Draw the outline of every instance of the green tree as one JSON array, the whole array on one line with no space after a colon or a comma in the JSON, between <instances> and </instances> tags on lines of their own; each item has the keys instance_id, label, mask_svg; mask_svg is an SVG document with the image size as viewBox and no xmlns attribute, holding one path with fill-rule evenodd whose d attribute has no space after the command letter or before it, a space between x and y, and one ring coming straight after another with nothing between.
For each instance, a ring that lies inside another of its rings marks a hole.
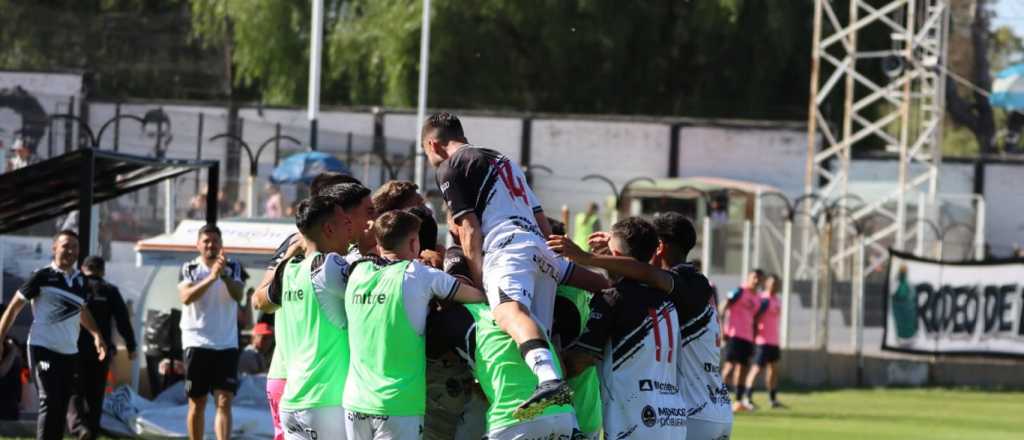
<instances>
[{"instance_id":1,"label":"green tree","mask_svg":"<svg viewBox=\"0 0 1024 440\"><path fill-rule=\"evenodd\" d=\"M630 3L590 0L540 0L528 2L508 0L434 0L432 16L430 83L430 105L438 107L507 109L555 112L681 114L708 116L803 118L806 111L811 0L792 2L782 8L770 0L706 0L687 2L660 0ZM326 0L323 103L411 107L415 104L421 5L420 0ZM267 103L296 104L304 101L308 42L309 2L297 0L191 0L195 33L208 44L231 44L237 84L256 86Z\"/></svg>"}]
</instances>

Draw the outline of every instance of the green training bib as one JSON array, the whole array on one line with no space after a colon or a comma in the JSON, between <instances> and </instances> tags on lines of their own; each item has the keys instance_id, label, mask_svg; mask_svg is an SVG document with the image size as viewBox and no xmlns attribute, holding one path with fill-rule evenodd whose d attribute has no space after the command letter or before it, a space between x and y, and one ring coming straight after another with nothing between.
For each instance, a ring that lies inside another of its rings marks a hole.
<instances>
[{"instance_id":1,"label":"green training bib","mask_svg":"<svg viewBox=\"0 0 1024 440\"><path fill-rule=\"evenodd\" d=\"M344 405L346 409L366 414L388 416L421 416L425 413L426 390L426 365L424 337L416 332L406 313L403 296L403 284L409 260L380 266L370 260L357 263L349 278L346 291L346 313L349 327L350 349L349 379L346 383Z\"/></svg>"}]
</instances>

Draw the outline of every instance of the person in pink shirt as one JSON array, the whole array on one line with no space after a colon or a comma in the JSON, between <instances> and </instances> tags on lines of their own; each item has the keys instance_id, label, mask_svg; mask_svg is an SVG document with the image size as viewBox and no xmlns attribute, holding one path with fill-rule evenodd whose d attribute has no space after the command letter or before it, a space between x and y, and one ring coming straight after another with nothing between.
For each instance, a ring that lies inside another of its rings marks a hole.
<instances>
[{"instance_id":1,"label":"person in pink shirt","mask_svg":"<svg viewBox=\"0 0 1024 440\"><path fill-rule=\"evenodd\" d=\"M733 411L742 411L746 409L740 403L746 389L743 379L754 349L754 318L760 307L761 299L757 292L764 278L764 273L758 269L749 273L745 282L741 286L730 291L720 313L725 317L724 335L727 339L725 350L725 361L722 371L722 376L727 385L731 384L737 392L733 407Z\"/></svg>"},{"instance_id":2,"label":"person in pink shirt","mask_svg":"<svg viewBox=\"0 0 1024 440\"><path fill-rule=\"evenodd\" d=\"M778 293L781 283L780 279L777 275L773 274L765 278L764 289L760 294L761 304L754 318L756 333L754 341L756 345L753 364L746 378L746 384L747 394L742 398L741 403L746 409L751 410L756 408L752 401L753 390L755 381L762 368L765 372L765 383L769 393L771 408L781 408L785 407L777 399L777 385L778 381L776 365L780 358L779 339L779 324L782 306L780 297Z\"/></svg>"}]
</instances>

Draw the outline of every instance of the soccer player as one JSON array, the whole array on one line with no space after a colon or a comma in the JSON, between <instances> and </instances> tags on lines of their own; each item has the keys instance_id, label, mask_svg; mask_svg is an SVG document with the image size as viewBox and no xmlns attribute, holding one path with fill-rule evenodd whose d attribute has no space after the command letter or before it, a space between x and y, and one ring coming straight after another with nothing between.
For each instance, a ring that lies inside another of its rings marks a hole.
<instances>
[{"instance_id":1,"label":"soccer player","mask_svg":"<svg viewBox=\"0 0 1024 440\"><path fill-rule=\"evenodd\" d=\"M276 308L269 300L268 291L277 268L281 262L289 260L292 256L304 254L302 235L297 233L289 236L282 242L269 262L265 274L252 298L254 307L265 313L273 313ZM283 440L284 431L281 425L278 405L286 384L287 367L284 360L279 358L278 351L275 347L267 377L266 391L275 431L274 440ZM362 186L358 179L347 175L331 172L324 172L315 177L309 188L312 195L326 194L330 197L338 197L343 184L353 184ZM350 214L356 224L362 221L368 222L373 213L366 210L372 203L369 189L364 189L357 191L363 195ZM362 228L357 227L348 235L357 241L363 232ZM346 257L347 262L358 260L358 251Z\"/></svg>"},{"instance_id":2,"label":"soccer player","mask_svg":"<svg viewBox=\"0 0 1024 440\"><path fill-rule=\"evenodd\" d=\"M424 200L418 191L418 187L414 182L404 181L392 180L385 183L375 191L372 197L374 211L378 216L392 210L401 210L425 205Z\"/></svg>"},{"instance_id":3,"label":"soccer player","mask_svg":"<svg viewBox=\"0 0 1024 440\"><path fill-rule=\"evenodd\" d=\"M761 301L757 291L763 280L764 276L763 272L758 269L749 273L744 284L730 291L726 302L722 306L722 313L725 317L725 334L728 338L725 349L726 361L723 367L723 377L735 387L736 395L733 410L737 412L754 409L741 401L745 395L745 384L744 379L754 347L754 316L761 305Z\"/></svg>"},{"instance_id":4,"label":"soccer player","mask_svg":"<svg viewBox=\"0 0 1024 440\"><path fill-rule=\"evenodd\" d=\"M538 199L528 185L521 169L498 152L469 145L458 117L446 112L429 116L422 129L422 141L427 158L437 170L437 184L460 231L460 238L474 284L483 286L498 326L510 335L540 383L534 393L519 405L515 416L527 419L553 404L568 404L571 400L572 391L555 364L546 335L552 323L556 287L561 282L573 278L569 283L586 288L592 284L602 287L607 284L604 279L586 270L574 271L572 265L556 257L543 243L550 230Z\"/></svg>"},{"instance_id":5,"label":"soccer player","mask_svg":"<svg viewBox=\"0 0 1024 440\"><path fill-rule=\"evenodd\" d=\"M348 334L344 310L344 295L349 264L342 256L350 243L352 224L344 208L351 209L363 196L365 187L345 183L341 198L314 196L300 202L296 214L296 223L305 243L304 253L279 265L269 292L269 300L278 307L275 318L277 345L275 353L276 361L284 361L286 369L286 385L279 404L281 423L285 430L285 439L346 439L342 399L348 367L349 353Z\"/></svg>"},{"instance_id":6,"label":"soccer player","mask_svg":"<svg viewBox=\"0 0 1024 440\"><path fill-rule=\"evenodd\" d=\"M675 301L663 292L636 279L625 277L604 293L603 297L611 307L610 316L592 317L586 332L575 346L587 351L591 357L578 357L571 362L575 365L600 359L605 438L670 439L686 438L687 408L679 390L676 364L681 333ZM629 256L637 262L636 267L650 267L647 263L659 248L658 235L653 225L643 219L632 217L613 224L608 247L614 257ZM584 253L566 237L552 236L549 244L557 251L577 258Z\"/></svg>"},{"instance_id":7,"label":"soccer player","mask_svg":"<svg viewBox=\"0 0 1024 440\"><path fill-rule=\"evenodd\" d=\"M238 305L244 294L244 282L247 276L240 263L224 255L221 231L215 225L207 224L198 230L196 247L199 253L196 259L183 263L178 284L179 297L184 305L180 324L185 367L185 389L189 402L187 424L191 440L204 438L206 397L212 392L215 398L215 432L218 440L229 439L231 431L231 403L238 387L237 370L239 352L237 320Z\"/></svg>"},{"instance_id":8,"label":"soccer player","mask_svg":"<svg viewBox=\"0 0 1024 440\"><path fill-rule=\"evenodd\" d=\"M658 214L652 222L658 236L659 244L649 265L630 258L586 254L556 238L549 242L553 248L583 264L591 265L635 279L669 294L669 298L676 304L681 334L676 365L679 388L687 407L687 439L729 439L733 419L728 392L721 379L718 340L719 327L714 302L714 288L695 266L685 263L685 258L696 243L696 232L691 222L681 214L670 212ZM592 235L589 240L594 249L608 249L609 233L601 232Z\"/></svg>"},{"instance_id":9,"label":"soccer player","mask_svg":"<svg viewBox=\"0 0 1024 440\"><path fill-rule=\"evenodd\" d=\"M754 361L749 373L746 378L746 385L747 393L743 400L743 405L752 408L757 408L752 402L754 383L761 370L765 370L765 383L769 393L771 408L781 408L785 407L777 399L777 363L780 359L779 338L779 322L782 304L778 294L781 284L780 279L777 275L773 274L765 278L764 289L761 293L761 305L755 316L754 321L756 328Z\"/></svg>"},{"instance_id":10,"label":"soccer player","mask_svg":"<svg viewBox=\"0 0 1024 440\"><path fill-rule=\"evenodd\" d=\"M534 439L569 439L573 432L575 421L572 408L569 404L550 405L530 420L523 420L515 415L519 403L530 396L539 381L523 360L516 344L497 324L493 314L487 305L479 304L463 305L450 305L428 317L428 345L431 351L453 350L468 363L489 403L486 413L486 438L490 440ZM556 356L553 368L560 369Z\"/></svg>"},{"instance_id":11,"label":"soccer player","mask_svg":"<svg viewBox=\"0 0 1024 440\"><path fill-rule=\"evenodd\" d=\"M431 299L450 300L461 303L484 302L485 298L482 292L439 270L430 268L415 260L419 255L419 218L405 211L396 210L385 213L374 222L373 230L378 246L378 256L367 256L352 265L347 285L345 310L349 329L350 362L344 397L346 431L349 440L398 439L420 438L426 399L426 367L424 330Z\"/></svg>"},{"instance_id":12,"label":"soccer player","mask_svg":"<svg viewBox=\"0 0 1024 440\"><path fill-rule=\"evenodd\" d=\"M83 276L76 268L79 251L79 241L76 233L66 230L58 233L54 238L52 247L53 259L49 265L35 271L23 286L18 289L0 320L0 341L5 341L7 334L26 302L30 302L33 313L27 344L28 357L40 404L37 419L36 439L58 439L64 436L67 409L71 395L75 387L75 371L80 325L91 334L97 357L101 361L106 360L106 348L104 340L89 310L84 307L86 299L85 282ZM4 358L3 353L6 343L0 343L0 359Z\"/></svg>"}]
</instances>

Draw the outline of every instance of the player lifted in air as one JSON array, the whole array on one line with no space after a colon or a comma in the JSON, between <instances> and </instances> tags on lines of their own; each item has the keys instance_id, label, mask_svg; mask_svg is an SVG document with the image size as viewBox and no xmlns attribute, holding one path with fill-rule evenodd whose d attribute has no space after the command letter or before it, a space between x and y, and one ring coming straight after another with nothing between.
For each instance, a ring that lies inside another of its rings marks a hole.
<instances>
[{"instance_id":1,"label":"player lifted in air","mask_svg":"<svg viewBox=\"0 0 1024 440\"><path fill-rule=\"evenodd\" d=\"M437 183L456 223L460 228L460 238L474 282L483 286L497 325L515 341L528 366L540 382L533 395L518 407L515 416L523 419L530 418L553 404L566 404L571 401L572 391L555 366L546 335L551 328L556 286L563 281L593 291L608 285L604 278L585 270L575 270L572 264L556 257L544 243L550 230L538 198L526 182L525 176L520 167L498 152L469 145L458 117L447 113L437 113L427 118L422 129L422 139L425 152L432 165L437 168Z\"/></svg>"}]
</instances>

